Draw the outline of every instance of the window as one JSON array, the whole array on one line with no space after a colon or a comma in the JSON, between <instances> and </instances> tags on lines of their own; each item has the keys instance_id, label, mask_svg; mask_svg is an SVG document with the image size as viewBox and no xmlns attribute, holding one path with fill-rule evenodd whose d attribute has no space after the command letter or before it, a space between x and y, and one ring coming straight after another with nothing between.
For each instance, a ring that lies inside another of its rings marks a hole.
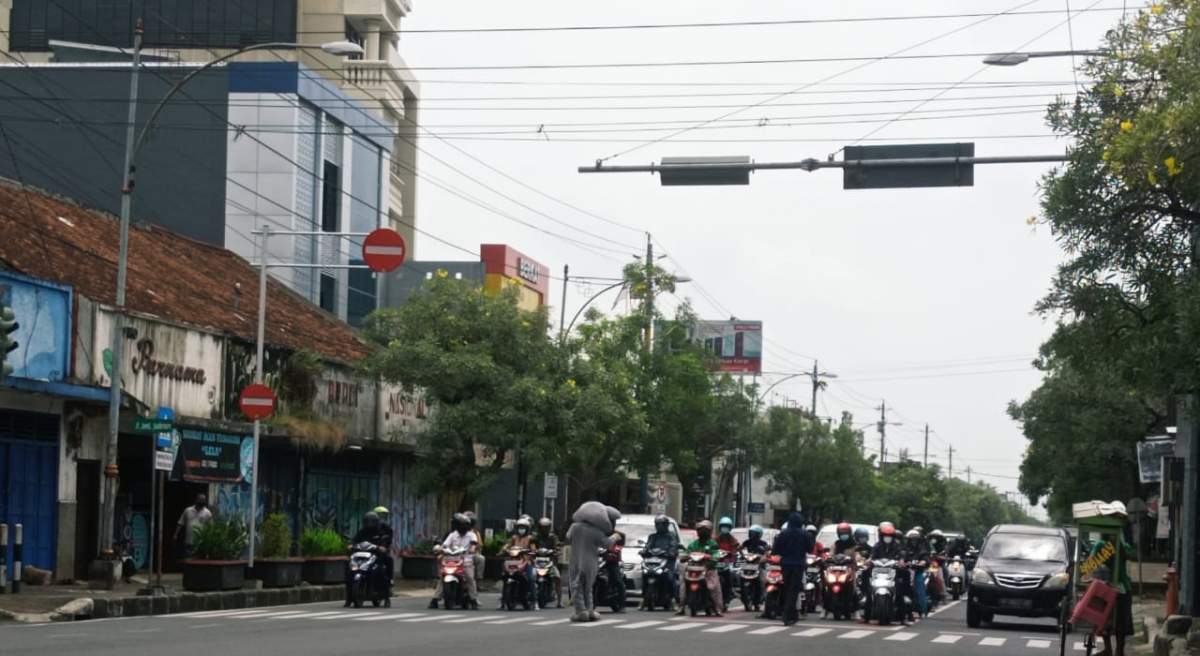
<instances>
[{"instance_id":1,"label":"window","mask_svg":"<svg viewBox=\"0 0 1200 656\"><path fill-rule=\"evenodd\" d=\"M1055 537L1018 534L994 534L987 541L983 550L983 556L989 559L1006 560L1047 561L1066 562L1066 551L1063 539Z\"/></svg>"},{"instance_id":2,"label":"window","mask_svg":"<svg viewBox=\"0 0 1200 656\"><path fill-rule=\"evenodd\" d=\"M340 187L340 168L328 160L324 161L322 191L321 229L326 232L339 232L339 213L341 196Z\"/></svg>"},{"instance_id":3,"label":"window","mask_svg":"<svg viewBox=\"0 0 1200 656\"><path fill-rule=\"evenodd\" d=\"M348 19L345 24L345 39L350 42L354 43L365 49L365 42L361 34ZM363 58L363 54L359 53L357 54L353 54L348 57L350 59L358 60Z\"/></svg>"},{"instance_id":4,"label":"window","mask_svg":"<svg viewBox=\"0 0 1200 656\"><path fill-rule=\"evenodd\" d=\"M320 277L320 289L319 306L324 310L332 314L336 314L337 308L337 281L333 276L322 274Z\"/></svg>"},{"instance_id":5,"label":"window","mask_svg":"<svg viewBox=\"0 0 1200 656\"><path fill-rule=\"evenodd\" d=\"M375 310L377 301L376 282L374 273L365 269L351 269L348 276L349 294L347 308L347 322L352 326L361 327L367 315ZM365 261L351 259L350 265L365 266Z\"/></svg>"}]
</instances>

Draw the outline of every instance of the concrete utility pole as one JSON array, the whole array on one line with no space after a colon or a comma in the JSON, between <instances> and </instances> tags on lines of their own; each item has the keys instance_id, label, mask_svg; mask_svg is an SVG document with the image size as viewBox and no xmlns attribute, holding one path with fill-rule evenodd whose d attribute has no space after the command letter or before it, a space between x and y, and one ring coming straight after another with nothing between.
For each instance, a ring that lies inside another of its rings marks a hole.
<instances>
[{"instance_id":1,"label":"concrete utility pole","mask_svg":"<svg viewBox=\"0 0 1200 656\"><path fill-rule=\"evenodd\" d=\"M967 480L968 484L971 484L972 470L971 466L966 467Z\"/></svg>"},{"instance_id":2,"label":"concrete utility pole","mask_svg":"<svg viewBox=\"0 0 1200 656\"><path fill-rule=\"evenodd\" d=\"M644 344L646 361L648 365L653 354L652 341L653 319L655 298L655 292L653 276L654 272L654 262L653 243L651 234L646 232L646 294L644 307L646 315L646 324L644 330ZM647 512L649 501L648 476L647 472L642 471L639 478L639 512Z\"/></svg>"},{"instance_id":3,"label":"concrete utility pole","mask_svg":"<svg viewBox=\"0 0 1200 656\"><path fill-rule=\"evenodd\" d=\"M567 294L569 283L569 265L564 264L563 271L563 277L562 300L560 310L560 341L565 340L565 317L567 298Z\"/></svg>"},{"instance_id":4,"label":"concrete utility pole","mask_svg":"<svg viewBox=\"0 0 1200 656\"><path fill-rule=\"evenodd\" d=\"M926 469L928 466L928 458L929 436L929 426L927 422L925 426L924 441L924 450L923 465Z\"/></svg>"},{"instance_id":5,"label":"concrete utility pole","mask_svg":"<svg viewBox=\"0 0 1200 656\"><path fill-rule=\"evenodd\" d=\"M948 478L953 478L953 454L955 450L952 446L948 446Z\"/></svg>"},{"instance_id":6,"label":"concrete utility pole","mask_svg":"<svg viewBox=\"0 0 1200 656\"><path fill-rule=\"evenodd\" d=\"M884 399L878 409L881 411L881 418L877 426L880 437L880 469L882 472L884 460L886 459L886 428L887 424L886 411L886 402Z\"/></svg>"},{"instance_id":7,"label":"concrete utility pole","mask_svg":"<svg viewBox=\"0 0 1200 656\"><path fill-rule=\"evenodd\" d=\"M825 383L822 379L828 379L837 378L837 374L829 372L819 371L818 361L814 360L813 371L808 374L811 380L812 386L812 400L811 411L814 421L817 417L817 411L818 393Z\"/></svg>"}]
</instances>

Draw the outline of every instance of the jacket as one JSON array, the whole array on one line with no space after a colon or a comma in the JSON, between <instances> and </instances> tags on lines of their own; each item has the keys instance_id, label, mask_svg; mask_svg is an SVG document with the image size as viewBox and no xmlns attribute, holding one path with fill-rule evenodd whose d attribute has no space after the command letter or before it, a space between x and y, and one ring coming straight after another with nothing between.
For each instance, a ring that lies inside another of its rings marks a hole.
<instances>
[{"instance_id":1,"label":"jacket","mask_svg":"<svg viewBox=\"0 0 1200 656\"><path fill-rule=\"evenodd\" d=\"M930 553L927 544L924 540L918 540L916 544L908 544L903 548L904 559L911 563L922 561L929 561L930 557Z\"/></svg>"},{"instance_id":2,"label":"jacket","mask_svg":"<svg viewBox=\"0 0 1200 656\"><path fill-rule=\"evenodd\" d=\"M731 535L720 535L715 539L720 549L729 553L723 561L730 562L736 559L736 555L739 549L740 544L736 538Z\"/></svg>"},{"instance_id":3,"label":"jacket","mask_svg":"<svg viewBox=\"0 0 1200 656\"><path fill-rule=\"evenodd\" d=\"M669 557L673 558L677 556L680 548L677 537L669 530L664 533L655 532L649 535L643 548L644 552L654 549L660 549L666 552Z\"/></svg>"},{"instance_id":4,"label":"jacket","mask_svg":"<svg viewBox=\"0 0 1200 656\"><path fill-rule=\"evenodd\" d=\"M901 560L904 556L904 549L900 542L895 540L890 544L886 543L882 537L873 547L870 556L872 560L879 559Z\"/></svg>"},{"instance_id":5,"label":"jacket","mask_svg":"<svg viewBox=\"0 0 1200 656\"><path fill-rule=\"evenodd\" d=\"M355 534L352 540L352 544L357 544L363 542L368 542L389 551L392 544L393 535L392 530L387 524L379 523L372 527L362 526Z\"/></svg>"},{"instance_id":6,"label":"jacket","mask_svg":"<svg viewBox=\"0 0 1200 656\"><path fill-rule=\"evenodd\" d=\"M770 545L764 540L760 538L756 538L750 537L740 545L742 549L749 552L759 554L765 554L769 549Z\"/></svg>"},{"instance_id":7,"label":"jacket","mask_svg":"<svg viewBox=\"0 0 1200 656\"><path fill-rule=\"evenodd\" d=\"M772 551L781 557L781 565L785 568L798 568L807 566L807 555L812 552L813 545L811 539L804 530L804 519L800 513L794 511L787 521L789 527L776 536Z\"/></svg>"}]
</instances>

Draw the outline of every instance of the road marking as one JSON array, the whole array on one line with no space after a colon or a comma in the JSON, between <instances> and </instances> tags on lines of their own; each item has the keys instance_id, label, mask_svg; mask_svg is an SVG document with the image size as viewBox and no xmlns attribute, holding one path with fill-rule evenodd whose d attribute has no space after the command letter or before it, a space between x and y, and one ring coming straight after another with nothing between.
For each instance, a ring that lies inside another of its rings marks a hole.
<instances>
[{"instance_id":1,"label":"road marking","mask_svg":"<svg viewBox=\"0 0 1200 656\"><path fill-rule=\"evenodd\" d=\"M933 643L944 644L954 644L961 640L964 636L956 634L943 634L932 640Z\"/></svg>"},{"instance_id":2,"label":"road marking","mask_svg":"<svg viewBox=\"0 0 1200 656\"><path fill-rule=\"evenodd\" d=\"M194 630L201 629L212 628L217 627L223 625L220 623L210 623L208 624L204 624L189 626L189 628Z\"/></svg>"},{"instance_id":3,"label":"road marking","mask_svg":"<svg viewBox=\"0 0 1200 656\"><path fill-rule=\"evenodd\" d=\"M840 639L860 639L874 635L875 631L861 630L855 630L836 636Z\"/></svg>"},{"instance_id":4,"label":"road marking","mask_svg":"<svg viewBox=\"0 0 1200 656\"><path fill-rule=\"evenodd\" d=\"M244 608L236 610L204 611L170 615L164 617L179 618L206 618L226 616L238 613L245 612Z\"/></svg>"},{"instance_id":5,"label":"road marking","mask_svg":"<svg viewBox=\"0 0 1200 656\"><path fill-rule=\"evenodd\" d=\"M539 626L548 626L561 624L569 622L571 620L568 618L564 618L562 619L558 619L536 622L532 625Z\"/></svg>"},{"instance_id":6,"label":"road marking","mask_svg":"<svg viewBox=\"0 0 1200 656\"><path fill-rule=\"evenodd\" d=\"M308 614L302 611L288 611L286 612L280 612L257 616L253 619L273 620L284 619L292 619L299 616Z\"/></svg>"},{"instance_id":7,"label":"road marking","mask_svg":"<svg viewBox=\"0 0 1200 656\"><path fill-rule=\"evenodd\" d=\"M61 638L66 638L85 637L91 634L87 633L71 633L69 634L51 634L47 637L54 639Z\"/></svg>"},{"instance_id":8,"label":"road marking","mask_svg":"<svg viewBox=\"0 0 1200 656\"><path fill-rule=\"evenodd\" d=\"M1005 645L1006 640L1005 638L989 637L988 638L984 638L979 642L979 646L992 646L997 647Z\"/></svg>"},{"instance_id":9,"label":"road marking","mask_svg":"<svg viewBox=\"0 0 1200 656\"><path fill-rule=\"evenodd\" d=\"M917 633L899 632L900 633L895 633L885 638L885 640L892 641L908 641L914 639L919 635Z\"/></svg>"},{"instance_id":10,"label":"road marking","mask_svg":"<svg viewBox=\"0 0 1200 656\"><path fill-rule=\"evenodd\" d=\"M616 628L627 629L638 629L651 627L660 625L666 623L663 621L643 621L630 624L622 625Z\"/></svg>"},{"instance_id":11,"label":"road marking","mask_svg":"<svg viewBox=\"0 0 1200 656\"><path fill-rule=\"evenodd\" d=\"M269 616L275 614L268 611L257 610L243 611L223 616L227 619L238 619Z\"/></svg>"},{"instance_id":12,"label":"road marking","mask_svg":"<svg viewBox=\"0 0 1200 656\"><path fill-rule=\"evenodd\" d=\"M1042 639L1030 639L1027 643L1027 648L1034 648L1043 649L1051 647L1051 641Z\"/></svg>"},{"instance_id":13,"label":"road marking","mask_svg":"<svg viewBox=\"0 0 1200 656\"><path fill-rule=\"evenodd\" d=\"M128 630L124 633L131 634L141 634L154 633L162 631L162 628L147 628L149 629L144 629Z\"/></svg>"},{"instance_id":14,"label":"road marking","mask_svg":"<svg viewBox=\"0 0 1200 656\"><path fill-rule=\"evenodd\" d=\"M725 633L743 629L750 628L750 625L742 624L732 624L732 623L714 627L703 630L704 632L717 633Z\"/></svg>"},{"instance_id":15,"label":"road marking","mask_svg":"<svg viewBox=\"0 0 1200 656\"><path fill-rule=\"evenodd\" d=\"M790 628L786 626L771 626L747 632L751 635L768 635L784 631Z\"/></svg>"},{"instance_id":16,"label":"road marking","mask_svg":"<svg viewBox=\"0 0 1200 656\"><path fill-rule=\"evenodd\" d=\"M505 617L504 615L484 615L480 616L470 616L447 620L443 623L450 624L462 624L482 621L499 619Z\"/></svg>"},{"instance_id":17,"label":"road marking","mask_svg":"<svg viewBox=\"0 0 1200 656\"><path fill-rule=\"evenodd\" d=\"M417 618L424 617L428 614L422 613L394 613L392 614L383 614L378 616L362 617L354 619L353 621L357 621L368 622L375 621L396 620L404 618Z\"/></svg>"},{"instance_id":18,"label":"road marking","mask_svg":"<svg viewBox=\"0 0 1200 656\"><path fill-rule=\"evenodd\" d=\"M957 601L954 601L935 610L929 613L929 617L930 616L936 615L944 611L948 610L961 603L961 600Z\"/></svg>"},{"instance_id":19,"label":"road marking","mask_svg":"<svg viewBox=\"0 0 1200 656\"><path fill-rule=\"evenodd\" d=\"M832 629L820 628L812 628L792 634L795 637L814 637L824 635L832 632Z\"/></svg>"},{"instance_id":20,"label":"road marking","mask_svg":"<svg viewBox=\"0 0 1200 656\"><path fill-rule=\"evenodd\" d=\"M673 625L659 628L658 630L671 631L680 631L705 626L707 623L699 622L683 622Z\"/></svg>"},{"instance_id":21,"label":"road marking","mask_svg":"<svg viewBox=\"0 0 1200 656\"><path fill-rule=\"evenodd\" d=\"M621 624L625 620L609 619L605 619L584 623L577 623L577 625L587 627L594 627L617 624Z\"/></svg>"},{"instance_id":22,"label":"road marking","mask_svg":"<svg viewBox=\"0 0 1200 656\"><path fill-rule=\"evenodd\" d=\"M542 616L536 615L532 615L526 616L507 617L504 619L484 622L485 624L496 625L503 625L530 622L538 619Z\"/></svg>"},{"instance_id":23,"label":"road marking","mask_svg":"<svg viewBox=\"0 0 1200 656\"><path fill-rule=\"evenodd\" d=\"M353 612L348 613L344 612L337 613L339 614L322 617L318 617L313 619L322 620L348 619L371 616L383 614L379 612L361 612L357 613Z\"/></svg>"},{"instance_id":24,"label":"road marking","mask_svg":"<svg viewBox=\"0 0 1200 656\"><path fill-rule=\"evenodd\" d=\"M325 612L314 612L291 616L289 619L304 619L327 618L332 618L332 616L341 616L347 613L343 611L327 611Z\"/></svg>"}]
</instances>

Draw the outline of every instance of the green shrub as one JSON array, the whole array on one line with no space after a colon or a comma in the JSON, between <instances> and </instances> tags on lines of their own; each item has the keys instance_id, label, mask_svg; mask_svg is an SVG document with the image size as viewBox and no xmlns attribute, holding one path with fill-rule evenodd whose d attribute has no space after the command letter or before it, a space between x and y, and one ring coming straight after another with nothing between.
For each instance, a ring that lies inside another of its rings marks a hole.
<instances>
[{"instance_id":1,"label":"green shrub","mask_svg":"<svg viewBox=\"0 0 1200 656\"><path fill-rule=\"evenodd\" d=\"M486 556L498 556L504 544L508 541L510 536L507 532L500 531L493 534L490 539L485 539L483 545L483 554Z\"/></svg>"},{"instance_id":2,"label":"green shrub","mask_svg":"<svg viewBox=\"0 0 1200 656\"><path fill-rule=\"evenodd\" d=\"M280 513L269 514L263 523L261 531L262 537L261 554L263 558L272 559L280 559L289 557L291 552L292 535L286 516Z\"/></svg>"},{"instance_id":3,"label":"green shrub","mask_svg":"<svg viewBox=\"0 0 1200 656\"><path fill-rule=\"evenodd\" d=\"M236 517L228 518L215 518L203 526L196 528L192 557L201 560L235 560L240 558L248 543L246 528L240 518Z\"/></svg>"},{"instance_id":4,"label":"green shrub","mask_svg":"<svg viewBox=\"0 0 1200 656\"><path fill-rule=\"evenodd\" d=\"M418 537L415 541L402 549L401 556L430 556L434 555L434 548L441 543L436 538L426 537Z\"/></svg>"},{"instance_id":5,"label":"green shrub","mask_svg":"<svg viewBox=\"0 0 1200 656\"><path fill-rule=\"evenodd\" d=\"M306 529L302 534L300 541L300 551L302 556L309 557L317 557L338 556L346 554L347 544L345 539L332 529Z\"/></svg>"}]
</instances>

